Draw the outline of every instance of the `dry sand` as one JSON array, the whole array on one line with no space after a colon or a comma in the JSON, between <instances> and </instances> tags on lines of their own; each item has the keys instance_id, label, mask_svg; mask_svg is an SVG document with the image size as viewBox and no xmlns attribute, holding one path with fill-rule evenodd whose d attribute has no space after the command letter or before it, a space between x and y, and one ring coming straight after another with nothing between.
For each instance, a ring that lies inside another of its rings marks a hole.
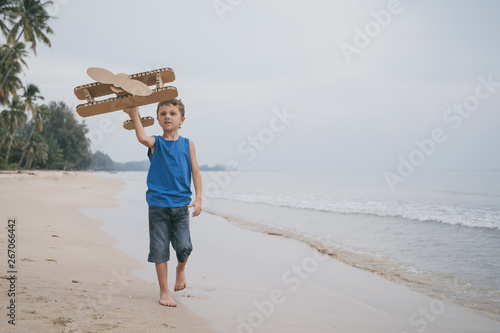
<instances>
[{"instance_id":1,"label":"dry sand","mask_svg":"<svg viewBox=\"0 0 500 333\"><path fill-rule=\"evenodd\" d=\"M81 207L113 207L116 203L114 197L122 187L123 182L83 172L67 172L38 171L31 173L0 174L0 206L2 229L0 241L1 255L0 285L1 289L0 303L1 309L0 332L162 332L166 330L177 332L209 332L207 321L195 315L182 303L176 308L166 308L158 304L158 290L156 286L130 275L131 271L147 265L114 248L115 239L98 229L102 222L88 218L77 210ZM7 224L9 218L16 218L16 263L17 279L15 283L15 326L8 324L8 309L10 298L7 294L10 285L7 264Z\"/></svg>"},{"instance_id":2,"label":"dry sand","mask_svg":"<svg viewBox=\"0 0 500 333\"><path fill-rule=\"evenodd\" d=\"M154 278L154 266L116 249L116 240L99 229L102 222L83 216L78 207L118 207L113 197L124 187L121 181L86 173L37 172L33 174L0 174L0 202L2 230L6 230L8 218L17 218L17 233L16 330L7 324L8 289L7 256L1 255L1 307L5 313L1 316L0 331L27 332L257 332L376 332L426 332L500 332L500 322L489 319L468 309L412 291L374 274L345 265L330 257L318 254L310 246L295 240L246 230L233 225L223 218L206 212L191 221L194 250L187 267L188 289L172 295L178 304L178 308L166 308L158 304L158 288ZM2 231L0 246L2 252L7 253L7 233Z\"/></svg>"}]
</instances>

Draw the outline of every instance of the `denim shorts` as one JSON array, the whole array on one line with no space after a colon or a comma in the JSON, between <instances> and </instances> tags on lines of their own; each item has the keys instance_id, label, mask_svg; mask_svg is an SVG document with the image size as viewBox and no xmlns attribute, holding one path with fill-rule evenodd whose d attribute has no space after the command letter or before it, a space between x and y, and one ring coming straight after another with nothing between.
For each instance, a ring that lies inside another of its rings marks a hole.
<instances>
[{"instance_id":1,"label":"denim shorts","mask_svg":"<svg viewBox=\"0 0 500 333\"><path fill-rule=\"evenodd\" d=\"M165 207L161 207L149 206L149 225L150 247L148 258L148 262L161 263L170 260L170 242L175 252L179 262L185 262L193 249L191 242L189 223L189 211L187 206L169 208Z\"/></svg>"}]
</instances>

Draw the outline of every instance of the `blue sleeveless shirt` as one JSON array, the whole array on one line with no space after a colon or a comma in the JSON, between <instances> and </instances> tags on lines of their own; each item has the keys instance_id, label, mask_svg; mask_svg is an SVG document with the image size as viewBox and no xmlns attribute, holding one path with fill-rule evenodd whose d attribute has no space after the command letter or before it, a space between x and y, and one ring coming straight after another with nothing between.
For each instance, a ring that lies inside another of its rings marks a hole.
<instances>
[{"instance_id":1,"label":"blue sleeveless shirt","mask_svg":"<svg viewBox=\"0 0 500 333\"><path fill-rule=\"evenodd\" d=\"M148 150L148 156L151 163L149 169L147 177L147 183L148 189L146 193L146 199L149 206L166 207L179 207L188 205L191 200L191 164L189 152L190 150L189 139L179 136L179 139L171 141L167 140L160 136L155 136L155 142L154 151L151 155L151 149Z\"/></svg>"}]
</instances>

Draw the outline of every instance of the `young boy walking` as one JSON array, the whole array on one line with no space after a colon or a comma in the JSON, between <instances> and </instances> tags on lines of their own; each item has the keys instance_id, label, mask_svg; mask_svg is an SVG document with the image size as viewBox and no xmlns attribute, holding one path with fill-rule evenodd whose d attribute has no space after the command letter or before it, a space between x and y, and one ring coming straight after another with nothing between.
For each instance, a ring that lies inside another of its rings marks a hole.
<instances>
[{"instance_id":1,"label":"young boy walking","mask_svg":"<svg viewBox=\"0 0 500 333\"><path fill-rule=\"evenodd\" d=\"M149 225L150 247L148 261L155 264L160 290L160 305L175 307L176 303L171 297L167 283L168 269L167 263L170 258L169 248L170 242L177 255L176 279L173 291L180 291L186 287L185 266L192 249L189 226L189 214L188 207L194 207L193 217L199 216L202 209L202 181L196 157L194 143L189 139L179 136L178 131L185 118L184 106L181 100L173 99L158 103L157 111L157 119L163 130L163 136L147 136L141 123L138 108L132 107L124 110L131 118L134 124L137 138L139 142L148 147L148 156L151 162L147 178L147 186L146 199L149 206ZM191 203L191 175L193 180L196 197Z\"/></svg>"}]
</instances>

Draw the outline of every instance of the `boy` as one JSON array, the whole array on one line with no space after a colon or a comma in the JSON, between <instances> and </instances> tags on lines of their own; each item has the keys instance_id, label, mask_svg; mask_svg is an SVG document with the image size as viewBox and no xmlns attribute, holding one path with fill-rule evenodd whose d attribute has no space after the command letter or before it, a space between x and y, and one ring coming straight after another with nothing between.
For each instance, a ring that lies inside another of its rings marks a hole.
<instances>
[{"instance_id":1,"label":"boy","mask_svg":"<svg viewBox=\"0 0 500 333\"><path fill-rule=\"evenodd\" d=\"M137 107L131 107L124 110L131 118L134 124L137 138L139 142L148 147L148 156L151 163L147 178L148 189L146 193L146 197L149 207L149 222L150 250L147 261L155 263L160 290L160 305L175 307L176 305L169 292L167 281L168 272L167 263L169 259L169 243L171 242L177 256L176 279L174 291L180 291L186 287L185 266L192 249L189 227L189 214L188 207L194 207L193 217L199 216L202 209L201 203L202 199L201 176L196 158L194 143L190 140L179 136L178 131L185 119L184 114L184 106L181 100L174 99L160 102L157 108L157 119L163 130L163 136L147 136L141 123ZM193 179L196 197L191 204L191 174Z\"/></svg>"}]
</instances>

